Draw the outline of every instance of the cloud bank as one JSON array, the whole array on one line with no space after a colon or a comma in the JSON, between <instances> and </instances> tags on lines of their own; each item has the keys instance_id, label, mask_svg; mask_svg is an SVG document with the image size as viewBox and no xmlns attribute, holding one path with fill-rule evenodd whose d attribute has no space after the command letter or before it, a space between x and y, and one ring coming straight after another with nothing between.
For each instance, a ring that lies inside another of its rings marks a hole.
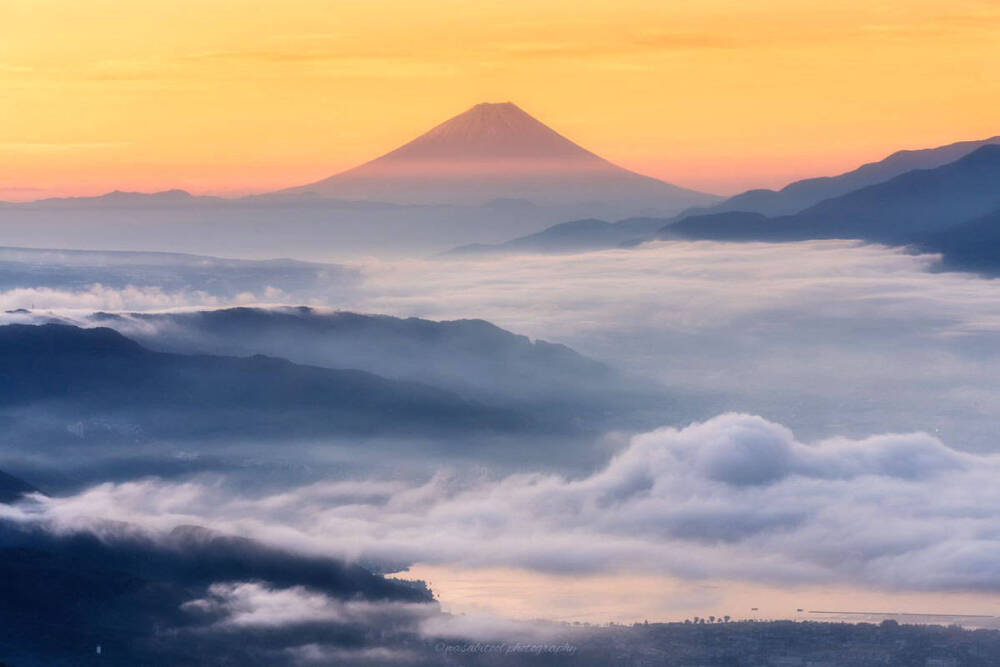
<instances>
[{"instance_id":1,"label":"cloud bank","mask_svg":"<svg viewBox=\"0 0 1000 667\"><path fill-rule=\"evenodd\" d=\"M56 533L90 526L93 517L129 522L157 532L192 523L223 529L304 553L329 554L384 563L438 563L474 567L511 566L547 572L649 572L685 578L764 582L780 585L842 583L908 591L1000 591L1000 491L993 482L1000 473L1000 457L958 452L928 434L888 434L857 440L839 438L803 444L784 426L746 414L728 414L680 429L666 428L638 435L602 469L576 480L550 474L525 474L496 479L458 479L441 473L423 483L366 480L319 483L264 496L235 492L220 481L162 482L154 479L98 486L74 497L35 500L32 506L9 511L22 520L42 520Z\"/></svg>"},{"instance_id":2,"label":"cloud bank","mask_svg":"<svg viewBox=\"0 0 1000 667\"><path fill-rule=\"evenodd\" d=\"M997 282L962 274L930 272L936 257L852 242L818 241L788 244L656 243L636 249L603 251L566 256L526 256L468 260L358 260L330 275L311 265L233 262L223 281L208 281L193 267L152 271L117 268L113 270L80 269L76 263L100 264L104 257L46 256L46 281L34 280L24 250L11 255L13 273L0 300L6 311L23 307L50 308L59 316L82 304L91 309L152 311L180 308L210 308L249 302L319 304L334 309L434 319L481 318L516 333L560 343L620 369L651 376L704 410L677 412L674 425L728 411L751 411L788 425L810 440L841 434L857 438L873 432L922 430L939 435L953 447L973 451L996 451L995 422L1000 406L993 382L1000 372L1000 302ZM300 356L309 346L276 338L263 347L240 352ZM65 276L50 266L76 262Z\"/></svg>"},{"instance_id":3,"label":"cloud bank","mask_svg":"<svg viewBox=\"0 0 1000 667\"><path fill-rule=\"evenodd\" d=\"M1000 371L1000 283L966 274L931 272L937 257L848 241L820 241L788 244L687 242L654 243L643 247L567 255L359 264L364 278L351 309L426 318L479 317L518 333L563 343L588 356L661 380L676 394L711 398L710 414L745 410L786 424L812 440L843 434L858 438L874 432L922 430L938 434L956 448L996 452L995 422L1000 406L993 384Z\"/></svg>"}]
</instances>

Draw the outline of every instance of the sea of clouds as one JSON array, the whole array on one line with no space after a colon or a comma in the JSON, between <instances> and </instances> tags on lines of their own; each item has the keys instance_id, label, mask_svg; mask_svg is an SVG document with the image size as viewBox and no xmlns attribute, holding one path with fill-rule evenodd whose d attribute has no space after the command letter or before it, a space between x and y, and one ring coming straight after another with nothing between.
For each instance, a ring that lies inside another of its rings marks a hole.
<instances>
[{"instance_id":1,"label":"sea of clouds","mask_svg":"<svg viewBox=\"0 0 1000 667\"><path fill-rule=\"evenodd\" d=\"M963 453L924 433L878 435L861 440L838 438L812 443L801 442L786 427L755 416L733 413L680 429L664 428L632 437L626 448L593 474L572 478L554 474L516 474L500 478L453 476L443 471L426 480L368 479L322 482L266 494L234 489L219 477L173 482L151 479L98 485L72 497L37 497L2 512L4 518L34 524L56 533L120 531L121 522L163 536L178 526L198 525L307 554L333 555L370 562L447 564L466 567L509 566L549 573L655 573L686 579L749 581L779 585L848 584L903 591L1000 591L1000 491L994 482L1000 472L1000 456Z\"/></svg>"},{"instance_id":2,"label":"sea of clouds","mask_svg":"<svg viewBox=\"0 0 1000 667\"><path fill-rule=\"evenodd\" d=\"M968 274L934 272L935 257L854 242L827 241L789 244L655 243L643 247L563 256L528 256L467 260L358 260L343 267L350 281L256 282L256 290L240 290L238 275L221 291L200 283L163 290L158 284L51 286L27 294L21 286L0 292L0 307L13 311L30 299L34 314L7 313L4 321L24 320L49 310L202 308L242 303L314 304L355 311L442 319L480 317L521 334L557 341L621 368L655 378L677 393L708 397L718 417L694 422L683 414L659 430L631 435L606 464L588 472L469 476L442 471L426 479L373 477L325 482L255 493L229 485L224 475L173 481L150 478L99 485L67 498L37 498L4 514L57 532L106 530L107 521L124 521L157 535L189 523L245 535L285 548L393 564L427 563L471 567L511 566L542 572L648 572L682 578L801 584L846 584L901 591L995 591L1000 589L999 446L995 426L1000 410L1000 283ZM236 604L253 590L219 589L214 604Z\"/></svg>"},{"instance_id":3,"label":"sea of clouds","mask_svg":"<svg viewBox=\"0 0 1000 667\"><path fill-rule=\"evenodd\" d=\"M106 274L101 285L87 284L86 273L74 274L75 289L65 283L0 290L0 308L88 312L95 309L130 311L220 307L237 304L303 304L362 312L438 319L483 318L514 332L561 343L619 368L652 377L681 396L696 397L714 413L745 410L784 423L808 439L922 430L938 435L956 449L996 452L995 422L1000 406L994 380L1000 373L1000 289L997 282L970 274L933 272L937 257L848 241L817 241L786 244L655 243L636 248L565 255L464 259L358 260L341 266L301 265L273 274L251 264L230 266L223 286L197 276L163 287L157 273L114 287ZM706 414L678 414L675 426ZM5 314L5 321L25 320L24 314Z\"/></svg>"}]
</instances>

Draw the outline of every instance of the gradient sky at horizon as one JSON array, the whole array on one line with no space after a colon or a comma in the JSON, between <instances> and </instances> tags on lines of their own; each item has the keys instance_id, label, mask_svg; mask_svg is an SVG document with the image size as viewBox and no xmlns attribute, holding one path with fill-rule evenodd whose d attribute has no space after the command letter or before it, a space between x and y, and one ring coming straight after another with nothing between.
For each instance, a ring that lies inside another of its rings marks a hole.
<instances>
[{"instance_id":1,"label":"gradient sky at horizon","mask_svg":"<svg viewBox=\"0 0 1000 667\"><path fill-rule=\"evenodd\" d=\"M990 0L846 0L826 6L783 0L711 0L665 3L648 0L509 2L357 0L326 1L150 0L122 3L111 0L9 0L0 5L0 115L0 199L29 199L57 194L97 193L116 188L146 190L180 187L197 192L242 193L307 183L379 155L480 101L512 101L573 140L619 164L682 185L721 193L781 185L800 177L843 171L901 148L918 148L1000 134L995 112L1000 102L1000 5Z\"/></svg>"}]
</instances>

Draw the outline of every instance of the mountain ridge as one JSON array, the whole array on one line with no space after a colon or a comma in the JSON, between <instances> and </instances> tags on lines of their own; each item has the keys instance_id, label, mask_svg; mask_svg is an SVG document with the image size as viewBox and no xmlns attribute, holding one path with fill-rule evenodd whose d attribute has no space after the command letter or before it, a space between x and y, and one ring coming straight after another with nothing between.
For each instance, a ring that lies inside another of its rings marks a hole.
<instances>
[{"instance_id":1,"label":"mountain ridge","mask_svg":"<svg viewBox=\"0 0 1000 667\"><path fill-rule=\"evenodd\" d=\"M36 325L10 324L0 328L0 414L19 419L35 406L46 406L47 414L83 424L128 423L130 431L157 437L257 437L401 431L503 430L510 427L512 413L466 400L447 390L414 381L394 380L360 370L323 368L263 355L245 357L175 354L151 350L108 327L82 328L63 324L49 323Z\"/></svg>"},{"instance_id":2,"label":"mountain ridge","mask_svg":"<svg viewBox=\"0 0 1000 667\"><path fill-rule=\"evenodd\" d=\"M992 273L1000 272L1000 250L995 242L1000 236L997 229L1000 217L1000 144L981 147L955 162L936 168L911 171L887 181L826 200L798 214L770 218L761 214L735 211L688 217L663 227L654 237L664 239L777 242L837 238L909 246L927 252L942 253L942 265L950 269Z\"/></svg>"},{"instance_id":3,"label":"mountain ridge","mask_svg":"<svg viewBox=\"0 0 1000 667\"><path fill-rule=\"evenodd\" d=\"M878 161L866 163L852 170L837 175L809 178L793 182L778 190L754 189L736 195L707 209L691 213L701 214L737 211L760 213L770 216L794 214L802 211L824 200L840 196L859 189L887 181L910 171L940 167L958 160L984 146L1000 144L1000 134L983 140L960 141L932 148L899 150Z\"/></svg>"},{"instance_id":4,"label":"mountain ridge","mask_svg":"<svg viewBox=\"0 0 1000 667\"><path fill-rule=\"evenodd\" d=\"M352 368L390 379L418 382L445 389L476 403L533 415L552 424L569 421L588 428L596 424L621 424L621 414L636 418L635 406L642 406L642 410L671 409L675 396L653 383L617 371L566 346L513 333L482 319L432 320L297 307L243 307L158 313L94 313L83 321L87 324L111 327L148 348L169 353L249 356L259 354L286 359L294 363L327 368Z\"/></svg>"}]
</instances>

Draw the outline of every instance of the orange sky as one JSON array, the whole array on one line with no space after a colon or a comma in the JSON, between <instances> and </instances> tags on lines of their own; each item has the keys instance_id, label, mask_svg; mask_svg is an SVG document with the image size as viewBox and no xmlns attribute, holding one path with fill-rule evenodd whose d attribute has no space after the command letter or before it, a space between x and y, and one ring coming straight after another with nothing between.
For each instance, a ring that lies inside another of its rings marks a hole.
<instances>
[{"instance_id":1,"label":"orange sky","mask_svg":"<svg viewBox=\"0 0 1000 667\"><path fill-rule=\"evenodd\" d=\"M479 101L510 100L584 146L620 164L683 185L724 193L754 186L777 186L801 176L841 171L899 148L928 146L1000 134L1000 4L994 0L840 0L830 3L804 3L799 0L598 1L348 0L2 0L0 8L0 198L22 199L54 194L179 187L198 192L247 192L310 182L380 154Z\"/></svg>"}]
</instances>

